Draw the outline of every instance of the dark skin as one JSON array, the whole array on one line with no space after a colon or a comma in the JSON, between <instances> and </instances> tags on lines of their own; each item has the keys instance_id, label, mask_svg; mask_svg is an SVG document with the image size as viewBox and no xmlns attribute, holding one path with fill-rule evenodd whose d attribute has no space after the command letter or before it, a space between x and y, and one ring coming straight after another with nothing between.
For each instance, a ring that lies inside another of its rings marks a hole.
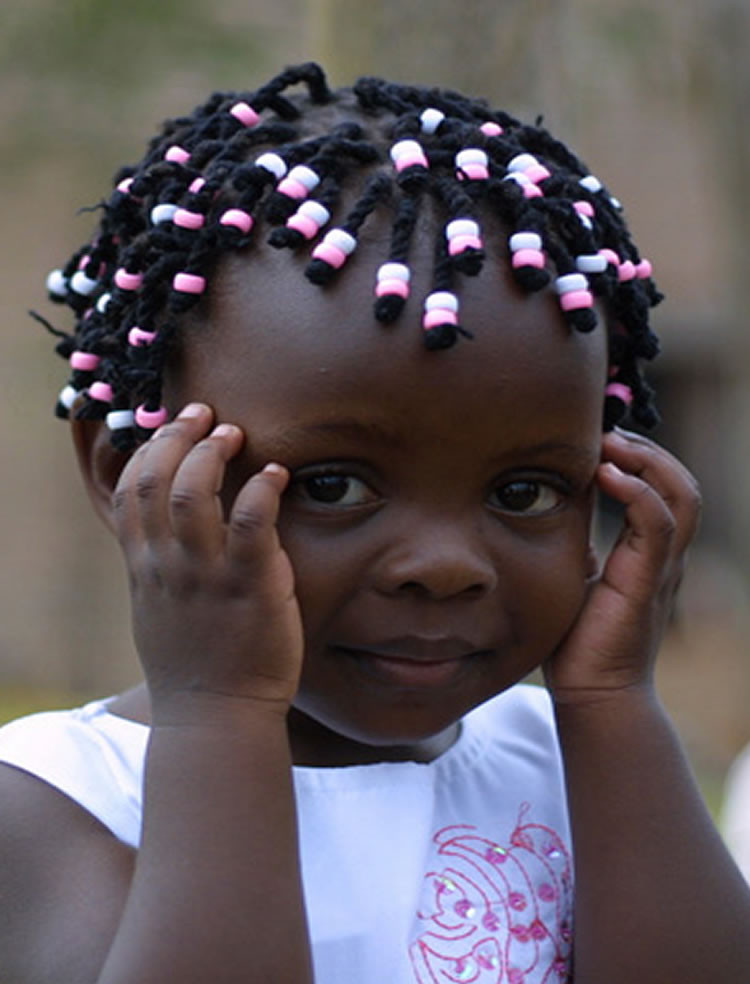
<instances>
[{"instance_id":1,"label":"dark skin","mask_svg":"<svg viewBox=\"0 0 750 984\"><path fill-rule=\"evenodd\" d=\"M198 400L124 463L97 424L73 425L83 475L95 506L120 541L130 576L135 638L147 682L115 704L116 713L153 724L147 768L143 839L137 858L81 809L42 783L10 768L0 768L0 901L0 947L9 984L243 981L312 982L297 853L291 762L328 766L395 759L432 760L456 740L461 716L542 664L555 705L566 770L576 862L575 984L747 983L749 897L707 816L652 685L652 667L699 512L695 483L674 457L644 438L599 432L606 357L604 332L582 337L565 329L551 294L521 295L496 264L462 289L463 321L477 336L448 352L428 353L421 347L416 303L392 330L375 325L367 307L372 268L365 245L354 264L330 291L310 287L287 256L269 252L225 262L202 327L196 319L167 383L171 409ZM597 485L625 505L625 523L620 540L598 574L589 543L590 510ZM416 277L415 297L427 291L423 272Z\"/></svg>"}]
</instances>

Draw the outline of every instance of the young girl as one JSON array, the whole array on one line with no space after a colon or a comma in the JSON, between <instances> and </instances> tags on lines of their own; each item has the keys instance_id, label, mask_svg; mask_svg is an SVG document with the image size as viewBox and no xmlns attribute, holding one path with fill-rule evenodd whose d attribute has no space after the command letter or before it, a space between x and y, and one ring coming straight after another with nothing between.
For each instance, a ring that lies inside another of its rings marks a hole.
<instances>
[{"instance_id":1,"label":"young girl","mask_svg":"<svg viewBox=\"0 0 750 984\"><path fill-rule=\"evenodd\" d=\"M711 824L653 688L652 667L699 511L695 484L681 465L649 440L617 428L627 413L646 426L656 419L640 364L657 352L647 313L660 296L624 225L620 205L569 151L546 132L456 94L362 79L350 90L331 92L319 67L291 68L254 93L215 95L191 116L169 122L139 165L118 173L95 236L47 280L51 296L73 309L74 335L50 326L73 370L57 409L68 416L84 480L96 510L119 540L129 572L134 632L146 683L119 697L10 724L0 740L0 978L4 984L163 984L169 982L480 984L745 984L750 977L750 897ZM590 545L591 513L597 487L624 505L623 533L600 568ZM549 692L518 682L541 665Z\"/></svg>"}]
</instances>

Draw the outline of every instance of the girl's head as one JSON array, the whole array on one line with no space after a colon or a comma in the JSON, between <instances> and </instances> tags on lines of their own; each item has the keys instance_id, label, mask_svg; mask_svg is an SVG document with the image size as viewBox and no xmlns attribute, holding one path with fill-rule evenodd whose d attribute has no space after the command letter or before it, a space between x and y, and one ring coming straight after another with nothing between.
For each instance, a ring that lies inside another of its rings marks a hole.
<instances>
[{"instance_id":1,"label":"girl's head","mask_svg":"<svg viewBox=\"0 0 750 984\"><path fill-rule=\"evenodd\" d=\"M407 746L446 733L464 712L521 678L554 651L580 609L593 567L588 542L594 480L602 432L629 410L644 424L655 416L638 363L657 351L646 313L659 297L623 223L620 206L575 158L545 132L452 93L403 87L368 78L339 93L330 93L318 68L303 65L252 94L215 96L191 118L170 122L141 165L118 175L98 233L51 281L51 289L77 313L76 335L62 337L59 349L74 361L72 380L61 401L92 422L76 424L100 450L83 454L104 493L116 474L109 441L126 450L189 400L201 400L246 432L245 448L230 466L223 495L228 509L242 483L269 460L281 461L293 474L278 521L281 540L292 561L305 630L306 656L296 710L301 721L364 744ZM302 79L310 91L292 96L285 89Z\"/></svg>"}]
</instances>

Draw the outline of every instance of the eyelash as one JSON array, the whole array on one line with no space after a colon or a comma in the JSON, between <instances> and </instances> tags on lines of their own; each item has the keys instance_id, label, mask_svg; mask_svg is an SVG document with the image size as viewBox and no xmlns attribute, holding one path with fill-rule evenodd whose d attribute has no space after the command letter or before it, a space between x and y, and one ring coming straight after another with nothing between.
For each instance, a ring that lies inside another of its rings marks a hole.
<instances>
[{"instance_id":1,"label":"eyelash","mask_svg":"<svg viewBox=\"0 0 750 984\"><path fill-rule=\"evenodd\" d=\"M380 497L364 479L352 474L350 468L329 466L316 471L294 475L288 495L302 501L311 502L320 508L341 509L355 509L370 506L379 501ZM560 478L556 481L537 478L517 478L493 487L492 495L503 494L506 498L505 504L496 505L490 504L492 509L507 515L540 517L556 511L565 496L570 494L570 486ZM349 483L342 497L338 499L315 498L310 492L310 483L331 480ZM542 508L536 507L536 501L531 505L536 508L522 509L510 508L507 499L509 495L517 494L524 495L530 491L535 500L542 496ZM354 502L344 502L345 497L351 492L352 482L367 490L368 495Z\"/></svg>"}]
</instances>

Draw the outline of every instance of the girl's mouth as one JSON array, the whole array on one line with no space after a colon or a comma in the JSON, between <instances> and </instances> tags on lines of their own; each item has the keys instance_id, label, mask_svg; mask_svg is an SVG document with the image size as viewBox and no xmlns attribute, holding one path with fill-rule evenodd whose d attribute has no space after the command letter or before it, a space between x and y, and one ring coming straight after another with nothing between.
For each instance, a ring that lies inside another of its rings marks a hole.
<instances>
[{"instance_id":1,"label":"girl's mouth","mask_svg":"<svg viewBox=\"0 0 750 984\"><path fill-rule=\"evenodd\" d=\"M336 646L334 651L354 661L358 669L369 677L387 685L410 689L446 688L458 682L465 673L480 660L493 655L491 650L473 648L453 640L441 640L429 643L425 640L400 640L375 646L359 647Z\"/></svg>"}]
</instances>

